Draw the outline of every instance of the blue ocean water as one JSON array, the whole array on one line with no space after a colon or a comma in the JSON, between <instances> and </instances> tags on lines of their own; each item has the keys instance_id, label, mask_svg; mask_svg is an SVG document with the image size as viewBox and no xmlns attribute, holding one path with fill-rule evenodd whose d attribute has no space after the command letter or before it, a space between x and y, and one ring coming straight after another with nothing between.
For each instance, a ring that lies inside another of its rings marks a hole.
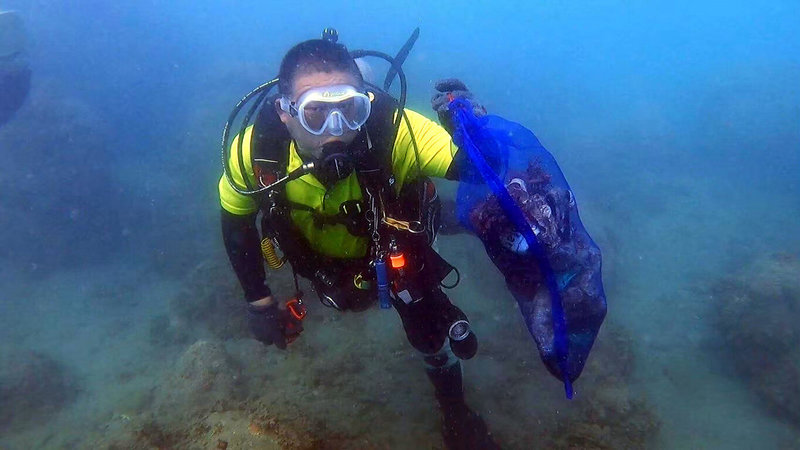
<instances>
[{"instance_id":1,"label":"blue ocean water","mask_svg":"<svg viewBox=\"0 0 800 450\"><path fill-rule=\"evenodd\" d=\"M304 336L284 354L248 339L235 314L241 306L219 236L217 184L220 174L219 139L230 108L249 90L275 75L282 56L293 44L334 26L347 46L395 53L416 26L422 34L404 66L409 82L409 107L434 117L428 105L436 79L460 77L491 112L527 125L556 157L578 200L584 223L603 251L609 314L599 340L625 346L629 359L598 359L577 384L578 400L563 400L558 383L544 372L511 298L477 240L463 235L440 238L439 251L463 271L463 284L450 296L470 317L482 342L478 358L464 363L467 398L485 418L504 448L592 447L703 448L800 448L800 385L779 375L800 372L800 337L781 319L800 312L800 236L800 39L798 2L633 2L604 0L572 2L461 2L341 3L215 2L205 1L5 1L0 9L15 10L26 24L33 81L28 101L11 121L0 127L0 152L7 160L0 174L0 338L3 383L24 378L31 395L0 400L0 448L212 448L222 439L234 448L440 448L436 408L418 357L407 343L395 314L377 311L343 316L314 304ZM277 287L287 282L286 272L274 276ZM443 182L441 192L452 195L455 186ZM223 374L206 367L229 367Z\"/></svg>"}]
</instances>

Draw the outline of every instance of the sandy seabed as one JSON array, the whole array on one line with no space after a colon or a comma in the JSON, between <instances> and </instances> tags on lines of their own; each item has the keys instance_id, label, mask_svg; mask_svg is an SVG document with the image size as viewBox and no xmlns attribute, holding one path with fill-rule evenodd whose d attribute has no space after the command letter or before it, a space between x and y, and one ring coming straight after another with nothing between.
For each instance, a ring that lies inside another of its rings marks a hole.
<instances>
[{"instance_id":1,"label":"sandy seabed","mask_svg":"<svg viewBox=\"0 0 800 450\"><path fill-rule=\"evenodd\" d=\"M139 269L109 266L88 271L60 272L29 284L16 283L10 294L30 301L3 304L3 317L20 317L20 321L5 321L3 332L4 352L4 363L30 364L37 382L20 384L36 393L45 405L24 402L3 421L2 448L262 448L301 449L324 448L441 448L438 413L419 355L408 345L396 313L375 308L362 313L341 314L320 305L308 294L309 313L302 336L283 352L248 338L237 284L221 251L218 256L199 263L180 279L166 279L161 272L141 265ZM610 313L572 401L564 399L561 385L544 370L514 304L488 260L467 256L483 252L477 239L464 235L440 238L441 252L462 269L463 281L450 295L469 315L481 342L478 356L464 364L467 401L482 414L503 448L678 448L688 441L699 447L718 447L731 441L723 432L737 422L757 423L771 435L753 436L770 447L791 446L798 442L798 430L770 416L733 373L715 373L719 365L695 360L700 349L684 352L685 361L679 365L669 351L658 352L646 337L637 336L615 312L614 298L625 291L613 283L608 286ZM725 416L691 418L697 424L689 432L672 434L671 428L688 420L680 415L712 411L723 395L725 408L742 401ZM289 292L291 280L288 269L269 275L276 292ZM73 392L57 401L49 396L47 390ZM689 364L696 379L687 387L684 377ZM45 363L50 373L35 373Z\"/></svg>"}]
</instances>

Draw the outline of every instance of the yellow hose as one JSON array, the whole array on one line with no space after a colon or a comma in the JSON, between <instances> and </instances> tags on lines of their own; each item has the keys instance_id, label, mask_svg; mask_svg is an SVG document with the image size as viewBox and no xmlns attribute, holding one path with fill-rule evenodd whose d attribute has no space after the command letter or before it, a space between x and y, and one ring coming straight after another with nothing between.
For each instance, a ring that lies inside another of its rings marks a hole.
<instances>
[{"instance_id":1,"label":"yellow hose","mask_svg":"<svg viewBox=\"0 0 800 450\"><path fill-rule=\"evenodd\" d=\"M271 239L265 237L261 242L261 246L262 254L269 268L274 269L280 269L284 265L285 261L278 257L275 246Z\"/></svg>"}]
</instances>

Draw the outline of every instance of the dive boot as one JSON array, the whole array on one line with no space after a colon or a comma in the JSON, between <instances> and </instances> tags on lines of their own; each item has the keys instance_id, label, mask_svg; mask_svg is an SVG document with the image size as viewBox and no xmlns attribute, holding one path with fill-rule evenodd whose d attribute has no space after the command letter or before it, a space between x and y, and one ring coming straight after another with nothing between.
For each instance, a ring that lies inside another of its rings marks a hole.
<instances>
[{"instance_id":1,"label":"dive boot","mask_svg":"<svg viewBox=\"0 0 800 450\"><path fill-rule=\"evenodd\" d=\"M447 367L435 368L430 368L426 371L436 390L436 396L442 415L442 435L446 448L450 450L495 450L500 448L493 439L486 424L480 416L469 408L464 401L461 368L460 361Z\"/></svg>"},{"instance_id":2,"label":"dive boot","mask_svg":"<svg viewBox=\"0 0 800 450\"><path fill-rule=\"evenodd\" d=\"M493 439L486 424L480 416L474 412L462 401L440 408L442 408L443 423L442 424L442 435L446 448L450 450L499 450L500 448Z\"/></svg>"}]
</instances>

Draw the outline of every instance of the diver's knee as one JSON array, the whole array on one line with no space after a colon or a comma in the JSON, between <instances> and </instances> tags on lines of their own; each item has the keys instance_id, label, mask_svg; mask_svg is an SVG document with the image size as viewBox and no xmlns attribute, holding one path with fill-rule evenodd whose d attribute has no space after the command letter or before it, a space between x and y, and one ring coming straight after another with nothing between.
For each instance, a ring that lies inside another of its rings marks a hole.
<instances>
[{"instance_id":1,"label":"diver's knee","mask_svg":"<svg viewBox=\"0 0 800 450\"><path fill-rule=\"evenodd\" d=\"M452 351L449 345L448 346L446 341L437 352L429 354L425 354L424 359L426 369L431 370L446 368L458 363L459 360Z\"/></svg>"}]
</instances>

